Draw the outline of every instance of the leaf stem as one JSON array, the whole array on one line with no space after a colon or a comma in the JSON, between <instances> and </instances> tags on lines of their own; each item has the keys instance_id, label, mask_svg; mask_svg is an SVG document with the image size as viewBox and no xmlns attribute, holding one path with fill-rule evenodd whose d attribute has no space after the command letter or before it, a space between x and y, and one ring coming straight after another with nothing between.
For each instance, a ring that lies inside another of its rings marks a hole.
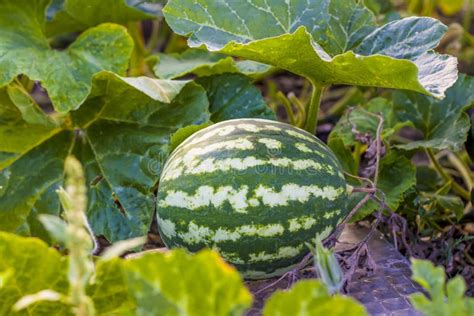
<instances>
[{"instance_id":1,"label":"leaf stem","mask_svg":"<svg viewBox=\"0 0 474 316\"><path fill-rule=\"evenodd\" d=\"M451 187L455 192L466 200L470 200L470 193L466 190L460 185L456 182L454 180L444 169L442 165L440 164L436 158L432 149L428 148L426 151L435 169L438 173L445 181L451 185Z\"/></svg>"},{"instance_id":2,"label":"leaf stem","mask_svg":"<svg viewBox=\"0 0 474 316\"><path fill-rule=\"evenodd\" d=\"M318 120L318 115L321 101L321 97L323 93L325 87L317 85L312 82L313 89L311 98L309 103L307 107L306 116L306 121L304 129L310 133L315 134L317 126Z\"/></svg>"}]
</instances>

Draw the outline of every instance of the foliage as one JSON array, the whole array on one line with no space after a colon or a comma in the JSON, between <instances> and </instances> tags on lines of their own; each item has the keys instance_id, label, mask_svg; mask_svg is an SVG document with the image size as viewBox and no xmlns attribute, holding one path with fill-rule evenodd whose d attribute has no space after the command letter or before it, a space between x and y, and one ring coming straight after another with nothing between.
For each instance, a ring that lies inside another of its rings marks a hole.
<instances>
[{"instance_id":1,"label":"foliage","mask_svg":"<svg viewBox=\"0 0 474 316\"><path fill-rule=\"evenodd\" d=\"M378 188L375 197L406 219L411 233L443 245L437 260L447 266L448 277L465 270L462 264L472 263L472 248L465 224L473 224L474 79L457 71L474 74L474 39L472 33L473 0L407 0L404 7L383 0L318 0L268 1L106 0L0 0L0 231L0 283L0 314L14 313L11 309L17 302L18 314L68 315L73 307L94 314L154 314L156 308L192 314L203 308L217 314L240 314L250 305L250 297L235 273L211 251L191 256L181 252L147 254L139 258L126 260L113 257L144 242L143 238L127 240L147 233L152 223L159 177L169 153L194 132L217 122L235 118L251 117L286 120L314 133L320 112L321 136L331 126L328 144L342 164L350 184L359 188L367 183L356 176L372 180ZM427 263L414 262L416 278L430 294L431 302L419 293L412 300L421 310L437 314L461 314L473 301L462 297L466 285L457 277L444 286L444 274ZM330 297L320 283L303 282L287 293L277 292L265 310L269 315L304 310L312 314L336 303L342 309L355 304L342 296ZM86 204L71 202L70 182L65 179L65 163L72 153L84 167L83 188L88 191ZM95 242L87 230L116 244L101 260L91 257ZM354 220L367 219L379 206L371 200L357 212ZM376 135L382 119L382 157L376 171ZM70 217L79 208L86 211L87 219ZM360 201L364 195L358 192L351 195L351 205ZM303 83L287 75L284 70L305 78ZM66 257L46 245L51 244L70 254ZM388 228L400 236L399 226ZM24 238L6 232L42 238ZM332 261L321 252L322 262ZM329 277L337 289L338 279ZM276 114L265 103L273 103ZM285 106L286 117L277 105ZM171 267L191 267L178 271ZM346 89L339 84L357 86ZM420 246L420 238L411 245Z\"/></svg>"},{"instance_id":2,"label":"foliage","mask_svg":"<svg viewBox=\"0 0 474 316\"><path fill-rule=\"evenodd\" d=\"M364 307L351 298L346 297L339 295L330 296L324 284L318 281L310 280L299 281L289 292L278 291L269 298L267 303L264 308L263 315L267 316L278 315L318 315L322 314L339 315L367 315Z\"/></svg>"},{"instance_id":3,"label":"foliage","mask_svg":"<svg viewBox=\"0 0 474 316\"><path fill-rule=\"evenodd\" d=\"M436 267L429 261L412 259L413 280L422 286L425 291L429 294L429 298L421 293L415 293L410 296L410 300L415 308L427 315L434 316L438 316L456 315L454 316L474 315L474 298L464 297L464 293L466 289L466 284L461 276L457 276L446 283L444 270L440 267Z\"/></svg>"}]
</instances>

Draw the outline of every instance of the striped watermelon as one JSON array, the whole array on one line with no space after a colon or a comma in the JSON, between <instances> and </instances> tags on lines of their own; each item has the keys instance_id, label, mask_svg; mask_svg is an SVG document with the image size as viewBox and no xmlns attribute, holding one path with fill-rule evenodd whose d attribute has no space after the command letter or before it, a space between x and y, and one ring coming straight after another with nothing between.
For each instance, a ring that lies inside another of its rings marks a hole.
<instances>
[{"instance_id":1,"label":"striped watermelon","mask_svg":"<svg viewBox=\"0 0 474 316\"><path fill-rule=\"evenodd\" d=\"M340 165L328 147L312 135L302 130L286 124L268 120L254 119L237 119L218 123L197 132L177 147L165 165L161 177L158 195L157 216L161 236L168 247L183 247L193 252L205 247L216 249L229 262L235 265L244 276L252 279L281 275L299 262L308 250L305 244L319 234L324 238L328 236L347 214L347 199L346 184Z\"/></svg>"}]
</instances>

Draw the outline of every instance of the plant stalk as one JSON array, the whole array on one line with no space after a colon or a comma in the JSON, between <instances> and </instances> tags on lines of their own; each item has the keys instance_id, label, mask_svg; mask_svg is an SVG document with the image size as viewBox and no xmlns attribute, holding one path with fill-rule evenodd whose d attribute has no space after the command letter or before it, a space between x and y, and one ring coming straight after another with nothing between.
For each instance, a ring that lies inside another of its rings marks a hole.
<instances>
[{"instance_id":1,"label":"plant stalk","mask_svg":"<svg viewBox=\"0 0 474 316\"><path fill-rule=\"evenodd\" d=\"M318 115L321 101L321 97L325 87L317 85L313 83L312 86L313 86L312 95L309 103L307 107L306 116L306 121L304 129L310 133L315 135L318 121Z\"/></svg>"},{"instance_id":2,"label":"plant stalk","mask_svg":"<svg viewBox=\"0 0 474 316\"><path fill-rule=\"evenodd\" d=\"M452 189L459 195L466 200L470 200L470 193L466 190L460 185L446 172L442 166L438 161L435 156L433 150L429 148L426 151L435 169L442 178L448 183L450 183Z\"/></svg>"}]
</instances>

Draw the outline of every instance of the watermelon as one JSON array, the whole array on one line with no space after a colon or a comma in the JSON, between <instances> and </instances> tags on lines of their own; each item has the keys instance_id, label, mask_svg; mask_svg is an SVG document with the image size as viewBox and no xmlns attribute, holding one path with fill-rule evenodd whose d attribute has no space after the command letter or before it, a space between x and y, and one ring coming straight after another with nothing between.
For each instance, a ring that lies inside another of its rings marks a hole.
<instances>
[{"instance_id":1,"label":"watermelon","mask_svg":"<svg viewBox=\"0 0 474 316\"><path fill-rule=\"evenodd\" d=\"M245 278L256 279L281 275L296 265L308 251L306 243L314 239L317 234L326 239L347 214L347 187L340 164L327 146L313 135L290 125L274 121L258 119L237 119L221 122L196 132L177 147L170 156L163 169L158 190L157 217L160 234L167 248L181 247L193 252L205 247L217 250L224 259L237 267Z\"/></svg>"}]
</instances>

